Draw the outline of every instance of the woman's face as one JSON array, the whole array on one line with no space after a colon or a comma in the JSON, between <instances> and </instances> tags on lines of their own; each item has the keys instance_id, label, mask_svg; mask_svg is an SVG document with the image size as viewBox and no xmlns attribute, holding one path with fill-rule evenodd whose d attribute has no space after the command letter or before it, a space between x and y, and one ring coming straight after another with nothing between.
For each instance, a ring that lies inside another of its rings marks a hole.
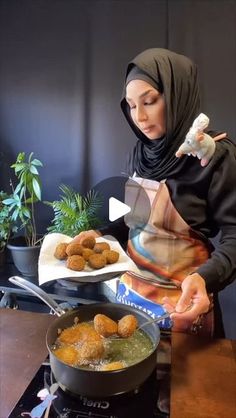
<instances>
[{"instance_id":1,"label":"woman's face","mask_svg":"<svg viewBox=\"0 0 236 418\"><path fill-rule=\"evenodd\" d=\"M165 103L164 96L160 93L148 83L142 80L137 79L129 82L126 88L126 100L130 107L130 111L131 117L136 126L140 129L145 136L151 140L161 138L165 134L166 130Z\"/></svg>"}]
</instances>

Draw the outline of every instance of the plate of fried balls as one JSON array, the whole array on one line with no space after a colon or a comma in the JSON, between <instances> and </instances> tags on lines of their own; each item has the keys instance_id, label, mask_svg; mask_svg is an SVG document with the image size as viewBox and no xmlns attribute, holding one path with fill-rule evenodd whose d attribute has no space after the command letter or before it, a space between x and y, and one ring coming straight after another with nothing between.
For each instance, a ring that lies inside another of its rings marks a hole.
<instances>
[{"instance_id":1,"label":"plate of fried balls","mask_svg":"<svg viewBox=\"0 0 236 418\"><path fill-rule=\"evenodd\" d=\"M59 233L53 233L45 236L42 245L39 258L39 283L40 285L51 280L69 278L77 278L77 282L85 282L89 280L93 282L109 280L111 278L116 277L129 270L138 272L138 269L133 261L129 257L114 237L110 236L106 236L95 238L92 236L88 236L79 243L73 242L72 238L66 235Z\"/></svg>"}]
</instances>

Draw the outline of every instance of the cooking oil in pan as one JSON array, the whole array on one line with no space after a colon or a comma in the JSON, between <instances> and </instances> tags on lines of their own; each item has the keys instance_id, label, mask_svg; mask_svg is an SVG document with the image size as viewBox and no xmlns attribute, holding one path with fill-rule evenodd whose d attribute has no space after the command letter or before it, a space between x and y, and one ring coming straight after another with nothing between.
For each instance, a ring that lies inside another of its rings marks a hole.
<instances>
[{"instance_id":1,"label":"cooking oil in pan","mask_svg":"<svg viewBox=\"0 0 236 418\"><path fill-rule=\"evenodd\" d=\"M153 343L147 334L142 330L137 330L128 338L102 338L103 349L103 353L92 360L83 359L82 361L80 355L83 342L63 343L58 339L52 348L55 354L61 361L74 367L92 370L113 370L130 366L134 364L138 363L150 355L154 348ZM96 343L92 343L92 348L93 350ZM106 368L110 363L111 367Z\"/></svg>"}]
</instances>

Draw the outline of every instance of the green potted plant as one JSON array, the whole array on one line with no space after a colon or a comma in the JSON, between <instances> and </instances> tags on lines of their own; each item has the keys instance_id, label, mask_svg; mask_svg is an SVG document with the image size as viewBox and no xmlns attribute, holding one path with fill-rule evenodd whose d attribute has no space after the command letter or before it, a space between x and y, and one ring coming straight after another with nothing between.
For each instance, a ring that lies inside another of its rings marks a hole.
<instances>
[{"instance_id":1,"label":"green potted plant","mask_svg":"<svg viewBox=\"0 0 236 418\"><path fill-rule=\"evenodd\" d=\"M96 228L101 225L102 222L98 215L99 211L102 206L102 198L98 193L91 189L84 197L68 186L63 184L59 187L62 192L60 196L60 200L56 200L52 202L44 202L53 208L54 212L54 217L49 227L47 228L48 232L59 232L73 237L82 231Z\"/></svg>"},{"instance_id":2,"label":"green potted plant","mask_svg":"<svg viewBox=\"0 0 236 418\"><path fill-rule=\"evenodd\" d=\"M20 152L17 157L16 162L10 167L13 168L18 181L15 188L11 180L12 193L9 197L3 200L3 203L8 206L12 222L15 226L17 232L23 232L23 236L18 236L11 239L7 246L11 251L13 260L16 266L21 273L26 276L33 276L37 274L38 264L38 259L42 237L38 236L37 232L35 214L37 202L41 201L41 183L38 170L38 167L42 167L42 163L37 159L33 158L33 152L30 153L27 160L24 152Z\"/></svg>"},{"instance_id":3,"label":"green potted plant","mask_svg":"<svg viewBox=\"0 0 236 418\"><path fill-rule=\"evenodd\" d=\"M9 207L3 203L4 200L8 198L8 194L4 191L0 191L0 265L3 265L5 261L6 246L10 237L11 234L16 231L16 229L12 224L12 222Z\"/></svg>"}]
</instances>

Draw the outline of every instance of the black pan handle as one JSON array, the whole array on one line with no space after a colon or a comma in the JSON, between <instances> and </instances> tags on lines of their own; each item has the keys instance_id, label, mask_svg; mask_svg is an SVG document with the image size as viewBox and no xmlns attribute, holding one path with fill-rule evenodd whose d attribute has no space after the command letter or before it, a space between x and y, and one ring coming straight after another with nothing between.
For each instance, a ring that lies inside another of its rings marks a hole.
<instances>
[{"instance_id":1,"label":"black pan handle","mask_svg":"<svg viewBox=\"0 0 236 418\"><path fill-rule=\"evenodd\" d=\"M13 276L8 279L8 280L12 283L29 291L34 295L39 298L50 307L57 316L61 316L61 315L65 314L65 312L55 300L39 287L32 283L18 276Z\"/></svg>"}]
</instances>

